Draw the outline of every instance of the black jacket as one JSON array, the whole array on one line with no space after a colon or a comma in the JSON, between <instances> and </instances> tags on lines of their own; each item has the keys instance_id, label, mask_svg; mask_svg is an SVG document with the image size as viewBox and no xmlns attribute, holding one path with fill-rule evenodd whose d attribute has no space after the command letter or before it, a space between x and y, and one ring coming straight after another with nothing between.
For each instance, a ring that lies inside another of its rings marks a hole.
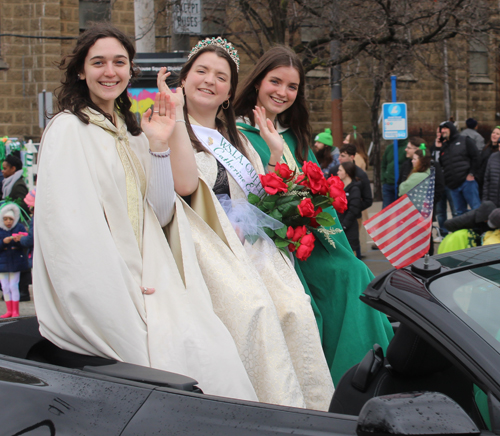
<instances>
[{"instance_id":1,"label":"black jacket","mask_svg":"<svg viewBox=\"0 0 500 436\"><path fill-rule=\"evenodd\" d=\"M462 185L468 174L476 175L478 171L478 151L474 141L468 137L461 136L452 122L441 123L441 127L446 127L450 129L450 138L444 142L440 150L440 154L439 161L444 173L445 185L450 189L455 189Z\"/></svg>"},{"instance_id":2,"label":"black jacket","mask_svg":"<svg viewBox=\"0 0 500 436\"><path fill-rule=\"evenodd\" d=\"M361 185L359 181L352 181L345 189L348 205L347 210L342 214L338 214L340 222L343 228L350 245L353 250L359 249L359 232L357 219L361 217L362 208L361 191L360 189Z\"/></svg>"},{"instance_id":3,"label":"black jacket","mask_svg":"<svg viewBox=\"0 0 500 436\"><path fill-rule=\"evenodd\" d=\"M489 159L492 154L498 152L498 144L494 148L490 145L484 148L481 152L479 158L479 162L477 174L475 178L479 186L479 190L481 197L482 195L487 164Z\"/></svg>"},{"instance_id":4,"label":"black jacket","mask_svg":"<svg viewBox=\"0 0 500 436\"><path fill-rule=\"evenodd\" d=\"M359 179L360 185L359 187L361 192L362 210L368 209L372 205L373 201L373 197L369 180L366 172L361 169L360 167L356 166L356 177ZM337 176L339 165L332 167L329 173L329 176L333 175Z\"/></svg>"},{"instance_id":5,"label":"black jacket","mask_svg":"<svg viewBox=\"0 0 500 436\"><path fill-rule=\"evenodd\" d=\"M444 227L451 232L454 232L463 229L473 229L478 233L483 233L486 231L491 230L487 223L489 215L496 207L494 203L490 201L483 201L479 207L479 208L469 211L459 216L449 219L444 222Z\"/></svg>"},{"instance_id":6,"label":"black jacket","mask_svg":"<svg viewBox=\"0 0 500 436\"><path fill-rule=\"evenodd\" d=\"M491 201L498 207L500 207L500 153L497 152L492 154L489 159L487 164L486 169L483 186L483 190L482 201Z\"/></svg>"}]
</instances>

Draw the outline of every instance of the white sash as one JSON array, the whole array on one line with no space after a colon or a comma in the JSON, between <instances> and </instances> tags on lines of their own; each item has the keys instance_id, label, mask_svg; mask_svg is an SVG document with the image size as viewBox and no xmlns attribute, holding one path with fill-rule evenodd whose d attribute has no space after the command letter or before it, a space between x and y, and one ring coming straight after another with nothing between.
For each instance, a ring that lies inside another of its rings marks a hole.
<instances>
[{"instance_id":1,"label":"white sash","mask_svg":"<svg viewBox=\"0 0 500 436\"><path fill-rule=\"evenodd\" d=\"M262 186L260 182L259 176L248 159L231 144L216 130L196 125L191 125L193 131L198 139L204 146L225 168L231 175L247 196L250 192L259 196L262 194Z\"/></svg>"}]
</instances>

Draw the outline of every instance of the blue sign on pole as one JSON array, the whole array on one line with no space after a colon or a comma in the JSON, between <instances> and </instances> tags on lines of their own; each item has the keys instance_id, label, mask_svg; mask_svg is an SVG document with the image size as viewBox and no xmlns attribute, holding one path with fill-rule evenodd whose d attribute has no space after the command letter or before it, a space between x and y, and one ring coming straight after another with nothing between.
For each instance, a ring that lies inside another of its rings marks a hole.
<instances>
[{"instance_id":1,"label":"blue sign on pole","mask_svg":"<svg viewBox=\"0 0 500 436\"><path fill-rule=\"evenodd\" d=\"M383 138L387 140L394 140L405 139L408 137L407 120L407 110L406 103L400 103L397 102L393 103L383 103Z\"/></svg>"}]
</instances>

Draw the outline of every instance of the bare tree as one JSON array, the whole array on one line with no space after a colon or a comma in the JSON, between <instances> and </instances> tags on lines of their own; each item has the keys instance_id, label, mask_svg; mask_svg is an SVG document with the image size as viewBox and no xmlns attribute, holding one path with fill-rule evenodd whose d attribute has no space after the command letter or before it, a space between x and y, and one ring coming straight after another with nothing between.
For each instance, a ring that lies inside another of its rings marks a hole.
<instances>
[{"instance_id":1,"label":"bare tree","mask_svg":"<svg viewBox=\"0 0 500 436\"><path fill-rule=\"evenodd\" d=\"M225 29L225 33L238 48L243 50L254 62L271 46L276 43L290 45L301 57L307 71L320 67L331 67L362 59L371 66L363 71L370 74L373 84L373 98L370 105L372 137L375 157L374 174L375 196L379 198L381 193L380 172L380 131L378 121L383 87L390 77L401 65L402 60L414 59L433 70L437 62L426 62L425 51L433 52L434 59L442 59L442 41L458 40L462 43L478 36L498 29L498 3L491 0L312 0L211 0L220 8L225 7L226 17L206 15L206 20L212 20ZM332 57L329 44L335 40L339 51Z\"/></svg>"}]
</instances>

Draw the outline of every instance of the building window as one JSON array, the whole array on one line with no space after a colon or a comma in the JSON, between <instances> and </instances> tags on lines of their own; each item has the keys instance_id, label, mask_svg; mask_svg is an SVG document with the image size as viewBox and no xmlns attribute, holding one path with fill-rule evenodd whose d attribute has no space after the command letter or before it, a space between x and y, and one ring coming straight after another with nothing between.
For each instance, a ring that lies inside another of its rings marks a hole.
<instances>
[{"instance_id":1,"label":"building window","mask_svg":"<svg viewBox=\"0 0 500 436\"><path fill-rule=\"evenodd\" d=\"M489 40L489 35L485 34L475 36L469 43L469 75L470 73L469 82L472 83L494 83L489 78L488 60L489 60L488 52Z\"/></svg>"},{"instance_id":2,"label":"building window","mask_svg":"<svg viewBox=\"0 0 500 436\"><path fill-rule=\"evenodd\" d=\"M80 32L84 31L88 28L94 23L98 22L109 21L111 17L111 5L110 0L79 0L79 26Z\"/></svg>"}]
</instances>

